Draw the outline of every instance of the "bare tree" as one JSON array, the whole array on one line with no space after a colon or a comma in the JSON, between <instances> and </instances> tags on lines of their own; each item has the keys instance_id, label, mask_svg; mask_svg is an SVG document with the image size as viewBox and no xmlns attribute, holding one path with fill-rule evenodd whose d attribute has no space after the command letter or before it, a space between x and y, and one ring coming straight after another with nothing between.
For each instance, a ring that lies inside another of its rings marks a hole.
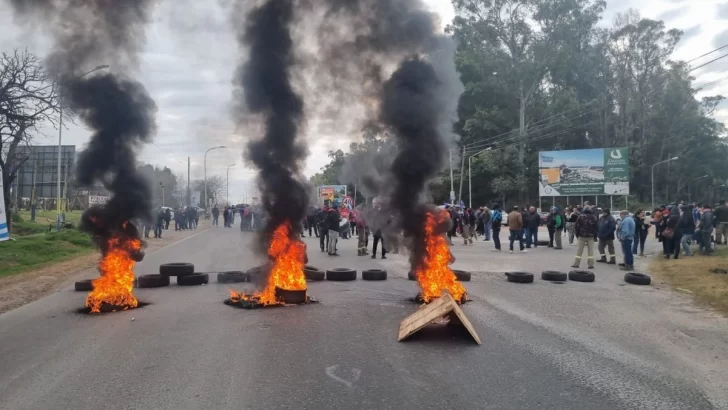
<instances>
[{"instance_id":1,"label":"bare tree","mask_svg":"<svg viewBox=\"0 0 728 410\"><path fill-rule=\"evenodd\" d=\"M9 213L10 187L17 175L18 170L29 157L26 153L22 153L17 149L22 145L29 145L40 124L46 122L56 127L58 118L59 102L57 91L54 82L49 79L47 72L43 69L40 58L26 50L21 51L16 49L10 54L3 52L0 58L0 165L2 173L5 207ZM12 218L8 218L9 226Z\"/></svg>"}]
</instances>

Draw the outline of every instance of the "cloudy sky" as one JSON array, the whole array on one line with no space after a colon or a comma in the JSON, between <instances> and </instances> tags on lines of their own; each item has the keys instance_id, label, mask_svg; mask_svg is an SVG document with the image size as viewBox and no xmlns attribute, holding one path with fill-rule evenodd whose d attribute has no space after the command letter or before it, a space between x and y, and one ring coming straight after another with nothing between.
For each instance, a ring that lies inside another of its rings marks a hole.
<instances>
[{"instance_id":1,"label":"cloudy sky","mask_svg":"<svg viewBox=\"0 0 728 410\"><path fill-rule=\"evenodd\" d=\"M224 176L228 165L237 164L230 171L230 198L237 203L254 194L254 171L243 162L241 154L248 136L237 134L230 120L231 77L239 58L232 31L229 27L228 14L210 1L185 1L184 5L167 0L161 2L154 15L154 22L148 27L146 48L141 58L139 76L158 104L158 132L154 142L145 148L141 155L143 161L160 166L166 166L186 176L187 158L191 158L193 179L202 177L203 154L208 148L221 145L229 148L211 151L207 158L207 174ZM645 17L664 20L669 28L679 28L686 33L672 58L688 60L728 43L728 4L723 0L609 0L602 25L609 26L616 13L635 8ZM48 40L15 25L7 2L0 0L0 27L4 27L0 39L0 52L25 47L42 56L47 52ZM308 138L311 153L305 167L306 176L315 173L327 162L326 153L332 149L345 149L350 141L345 137L319 138L315 120L309 123ZM718 94L728 95L728 57L694 72L698 85L721 80L697 95ZM453 19L454 11L448 0L424 0L430 8L441 15L443 26ZM89 132L80 126L72 126L64 135L64 144L75 144L80 150L88 139ZM49 128L35 142L39 144L57 144L57 133ZM724 50L692 63L696 66L728 52ZM724 103L718 119L728 122L728 105Z\"/></svg>"}]
</instances>

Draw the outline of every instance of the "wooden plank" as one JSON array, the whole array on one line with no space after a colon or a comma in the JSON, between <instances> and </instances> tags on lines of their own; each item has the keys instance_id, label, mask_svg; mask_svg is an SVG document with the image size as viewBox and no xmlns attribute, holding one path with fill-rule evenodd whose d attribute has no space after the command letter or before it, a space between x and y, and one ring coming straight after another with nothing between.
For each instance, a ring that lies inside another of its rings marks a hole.
<instances>
[{"instance_id":1,"label":"wooden plank","mask_svg":"<svg viewBox=\"0 0 728 410\"><path fill-rule=\"evenodd\" d=\"M458 305L447 291L444 291L442 296L429 304L422 306L419 310L403 320L400 324L398 339L400 342L406 339L432 322L442 318L448 315L453 325L461 325L466 328L476 342L480 345L481 341L471 324Z\"/></svg>"}]
</instances>

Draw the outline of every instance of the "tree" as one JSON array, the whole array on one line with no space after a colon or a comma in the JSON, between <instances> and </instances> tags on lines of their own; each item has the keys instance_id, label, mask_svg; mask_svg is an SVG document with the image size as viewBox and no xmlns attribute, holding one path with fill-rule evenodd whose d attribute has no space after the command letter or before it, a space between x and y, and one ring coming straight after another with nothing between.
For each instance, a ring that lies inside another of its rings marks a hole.
<instances>
[{"instance_id":1,"label":"tree","mask_svg":"<svg viewBox=\"0 0 728 410\"><path fill-rule=\"evenodd\" d=\"M207 192L205 192L205 183L204 179L193 181L191 185L192 187L192 191L200 191L200 202L199 206L205 207L207 203L207 198L211 198L214 203L219 203L221 193L225 191L226 185L226 179L221 176L216 175L207 178L206 187L207 185ZM197 206L198 204L193 203L192 206Z\"/></svg>"},{"instance_id":2,"label":"tree","mask_svg":"<svg viewBox=\"0 0 728 410\"><path fill-rule=\"evenodd\" d=\"M185 204L184 197L181 200L178 195L180 190L186 190L186 183L180 179L178 175L174 175L171 169L166 167L160 168L149 164L145 164L138 169L146 178L149 183L152 190L153 198L153 203L157 206L166 206L176 208Z\"/></svg>"},{"instance_id":3,"label":"tree","mask_svg":"<svg viewBox=\"0 0 728 410\"><path fill-rule=\"evenodd\" d=\"M6 211L10 214L10 187L16 178L18 170L29 157L25 154L20 154L18 148L22 145L29 145L38 131L38 127L42 122L56 126L60 106L56 87L43 68L39 58L26 50L22 51L15 50L11 53L3 52L0 58L0 166L2 170L2 178ZM10 226L12 218L8 217L8 225Z\"/></svg>"}]
</instances>

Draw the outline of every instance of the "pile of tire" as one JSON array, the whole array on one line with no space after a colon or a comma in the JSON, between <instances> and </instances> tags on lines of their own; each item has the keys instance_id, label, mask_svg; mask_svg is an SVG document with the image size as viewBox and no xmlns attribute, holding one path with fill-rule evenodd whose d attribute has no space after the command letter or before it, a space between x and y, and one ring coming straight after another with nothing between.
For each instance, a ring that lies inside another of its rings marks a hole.
<instances>
[{"instance_id":1,"label":"pile of tire","mask_svg":"<svg viewBox=\"0 0 728 410\"><path fill-rule=\"evenodd\" d=\"M169 285L170 277L175 276L177 279L177 284L180 286L195 286L209 283L209 274L205 273L195 273L194 265L190 263L169 263L160 265L159 271L159 275L142 275L145 276L152 276L156 278L160 276L167 279L158 279L160 284L166 281L166 285L161 285L164 286ZM144 287L141 280L142 276L139 277L139 287ZM147 286L150 287L158 287L156 286Z\"/></svg>"},{"instance_id":2,"label":"pile of tire","mask_svg":"<svg viewBox=\"0 0 728 410\"><path fill-rule=\"evenodd\" d=\"M335 269L330 269L326 271L326 280L331 281L352 281L356 280L357 275L357 271L349 268L333 268Z\"/></svg>"},{"instance_id":3,"label":"pile of tire","mask_svg":"<svg viewBox=\"0 0 728 410\"><path fill-rule=\"evenodd\" d=\"M466 271L461 270L453 269L453 273L454 273L457 281L464 282L469 282L471 279L471 273ZM415 272L409 270L408 275L408 280L415 281L417 280L417 276Z\"/></svg>"}]
</instances>

